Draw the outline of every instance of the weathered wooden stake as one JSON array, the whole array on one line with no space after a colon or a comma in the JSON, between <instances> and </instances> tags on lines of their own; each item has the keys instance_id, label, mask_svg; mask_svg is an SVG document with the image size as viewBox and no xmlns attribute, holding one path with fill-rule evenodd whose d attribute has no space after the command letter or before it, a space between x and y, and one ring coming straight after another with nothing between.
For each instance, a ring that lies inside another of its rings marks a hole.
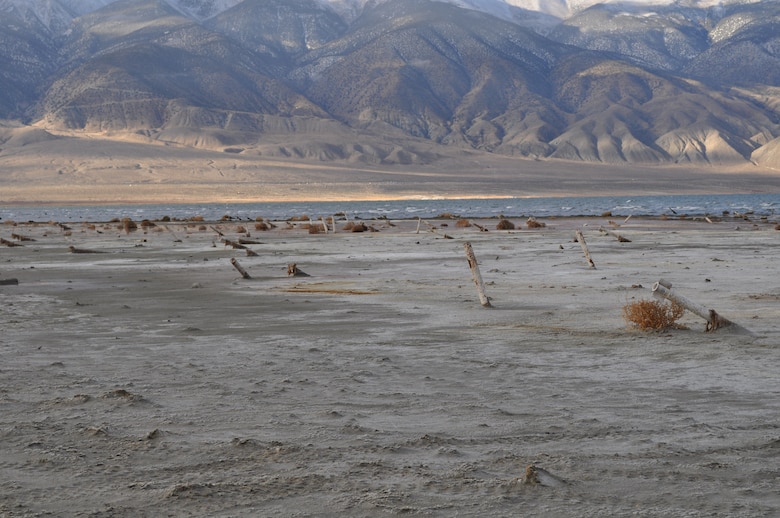
<instances>
[{"instance_id":1,"label":"weathered wooden stake","mask_svg":"<svg viewBox=\"0 0 780 518\"><path fill-rule=\"evenodd\" d=\"M577 239L580 244L586 259L590 267L591 268L596 269L595 264L592 259L589 252L588 248L581 230L577 229L576 234Z\"/></svg>"},{"instance_id":2,"label":"weathered wooden stake","mask_svg":"<svg viewBox=\"0 0 780 518\"><path fill-rule=\"evenodd\" d=\"M241 274L244 279L251 279L251 277L248 273L240 264L234 257L230 261L231 263L237 271Z\"/></svg>"},{"instance_id":3,"label":"weathered wooden stake","mask_svg":"<svg viewBox=\"0 0 780 518\"><path fill-rule=\"evenodd\" d=\"M705 332L715 331L721 328L729 328L736 331L752 334L750 331L727 319L719 315L715 310L704 307L671 290L671 284L662 279L654 284L652 288L653 295L657 297L664 298L680 305L700 317L706 320Z\"/></svg>"},{"instance_id":4,"label":"weathered wooden stake","mask_svg":"<svg viewBox=\"0 0 780 518\"><path fill-rule=\"evenodd\" d=\"M468 241L464 245L465 251L474 282L477 288L481 304L484 307L492 307L489 299L485 293L484 283L480 274L478 264L471 245Z\"/></svg>"},{"instance_id":5,"label":"weathered wooden stake","mask_svg":"<svg viewBox=\"0 0 780 518\"><path fill-rule=\"evenodd\" d=\"M419 234L420 230L421 221L422 221L420 217L418 217L417 226L417 228L416 233Z\"/></svg>"}]
</instances>

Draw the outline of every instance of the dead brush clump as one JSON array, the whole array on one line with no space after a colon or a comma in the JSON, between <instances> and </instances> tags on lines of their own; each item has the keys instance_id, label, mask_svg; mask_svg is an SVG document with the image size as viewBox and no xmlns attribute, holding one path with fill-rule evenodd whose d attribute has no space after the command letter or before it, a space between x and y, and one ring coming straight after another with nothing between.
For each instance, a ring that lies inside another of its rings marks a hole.
<instances>
[{"instance_id":1,"label":"dead brush clump","mask_svg":"<svg viewBox=\"0 0 780 518\"><path fill-rule=\"evenodd\" d=\"M255 222L254 229L258 231L267 231L271 228L268 223L264 222L265 221L261 221L256 223Z\"/></svg>"},{"instance_id":2,"label":"dead brush clump","mask_svg":"<svg viewBox=\"0 0 780 518\"><path fill-rule=\"evenodd\" d=\"M507 219L500 219L496 226L497 231L498 230L514 230L515 228L515 224L511 221Z\"/></svg>"},{"instance_id":3,"label":"dead brush clump","mask_svg":"<svg viewBox=\"0 0 780 518\"><path fill-rule=\"evenodd\" d=\"M623 308L623 317L628 323L641 330L651 330L678 329L683 327L676 322L683 316L685 309L682 305L672 302L668 303L654 300L640 300L627 304Z\"/></svg>"},{"instance_id":4,"label":"dead brush clump","mask_svg":"<svg viewBox=\"0 0 780 518\"><path fill-rule=\"evenodd\" d=\"M349 222L344 225L343 230L346 231L358 233L359 232L365 232L369 229L363 222L359 222L353 223L354 222Z\"/></svg>"},{"instance_id":5,"label":"dead brush clump","mask_svg":"<svg viewBox=\"0 0 780 518\"><path fill-rule=\"evenodd\" d=\"M235 230L236 233L246 234L246 228L242 225L238 225Z\"/></svg>"},{"instance_id":6,"label":"dead brush clump","mask_svg":"<svg viewBox=\"0 0 780 518\"><path fill-rule=\"evenodd\" d=\"M473 225L471 223L468 219L463 218L456 220L455 227L458 228L467 228Z\"/></svg>"},{"instance_id":7,"label":"dead brush clump","mask_svg":"<svg viewBox=\"0 0 780 518\"><path fill-rule=\"evenodd\" d=\"M120 229L122 229L128 234L133 231L137 230L138 226L131 218L127 217L121 219Z\"/></svg>"},{"instance_id":8,"label":"dead brush clump","mask_svg":"<svg viewBox=\"0 0 780 518\"><path fill-rule=\"evenodd\" d=\"M195 222L202 222L206 219L204 217L200 215L197 215L190 218L190 221Z\"/></svg>"},{"instance_id":9,"label":"dead brush clump","mask_svg":"<svg viewBox=\"0 0 780 518\"><path fill-rule=\"evenodd\" d=\"M537 221L534 217L529 217L526 223L526 224L529 229L533 229L542 228L546 227L546 224L542 222Z\"/></svg>"}]
</instances>

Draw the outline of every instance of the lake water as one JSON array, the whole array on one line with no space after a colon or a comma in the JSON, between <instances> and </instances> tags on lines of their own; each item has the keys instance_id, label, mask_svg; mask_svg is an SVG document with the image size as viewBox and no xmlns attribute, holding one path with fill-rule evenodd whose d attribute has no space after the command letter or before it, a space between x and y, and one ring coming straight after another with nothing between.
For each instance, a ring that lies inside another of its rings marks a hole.
<instances>
[{"instance_id":1,"label":"lake water","mask_svg":"<svg viewBox=\"0 0 780 518\"><path fill-rule=\"evenodd\" d=\"M735 195L696 195L573 197L545 198L460 199L431 199L383 201L251 203L116 205L86 206L32 206L0 205L0 222L10 220L19 222L38 221L79 222L83 221L102 222L117 218L129 217L134 220L169 218L184 219L199 216L211 221L218 220L227 215L235 219L253 220L258 216L268 219L283 220L295 216L307 215L315 217L344 213L353 219L373 219L378 218L401 219L431 218L444 214L473 218L483 218L503 215L507 217L531 217L598 216L609 211L615 216L643 216L678 215L697 216L751 213L770 217L780 212L780 194L739 194Z\"/></svg>"}]
</instances>

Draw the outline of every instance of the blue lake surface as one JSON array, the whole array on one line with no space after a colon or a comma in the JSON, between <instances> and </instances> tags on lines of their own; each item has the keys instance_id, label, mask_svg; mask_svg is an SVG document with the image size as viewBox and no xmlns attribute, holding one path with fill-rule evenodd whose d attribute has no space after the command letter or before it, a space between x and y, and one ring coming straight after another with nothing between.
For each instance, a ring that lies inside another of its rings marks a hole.
<instances>
[{"instance_id":1,"label":"blue lake surface","mask_svg":"<svg viewBox=\"0 0 780 518\"><path fill-rule=\"evenodd\" d=\"M598 216L609 211L615 216L642 216L679 215L696 216L752 213L761 216L772 216L780 213L780 194L737 194L733 195L687 195L527 198L475 199L434 199L375 201L180 204L73 206L38 206L0 205L0 221L35 222L56 221L60 222L109 221L114 218L130 217L134 220L169 218L184 219L199 216L211 221L218 220L227 215L235 219L252 220L259 216L267 219L282 220L305 214L314 217L345 213L354 219L371 219L378 218L399 219L431 218L444 214L473 218L483 218L503 215L507 217L531 217Z\"/></svg>"}]
</instances>

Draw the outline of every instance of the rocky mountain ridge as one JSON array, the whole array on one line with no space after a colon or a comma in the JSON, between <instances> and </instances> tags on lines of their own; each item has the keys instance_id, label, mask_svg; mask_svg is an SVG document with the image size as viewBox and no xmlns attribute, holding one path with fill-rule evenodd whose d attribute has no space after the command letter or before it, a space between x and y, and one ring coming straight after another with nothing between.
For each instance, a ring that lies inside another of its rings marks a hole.
<instances>
[{"instance_id":1,"label":"rocky mountain ridge","mask_svg":"<svg viewBox=\"0 0 780 518\"><path fill-rule=\"evenodd\" d=\"M469 150L536 159L557 159L614 163L756 164L777 169L780 165L780 3L765 1L713 5L709 2L607 3L549 2L544 14L534 0L454 0L448 3L423 0L145 0L37 1L0 0L0 118L20 120L53 131L97 132L172 145L201 147L239 153L321 160L394 164L435 161L439 153ZM567 13L564 19L552 17L553 11Z\"/></svg>"}]
</instances>

